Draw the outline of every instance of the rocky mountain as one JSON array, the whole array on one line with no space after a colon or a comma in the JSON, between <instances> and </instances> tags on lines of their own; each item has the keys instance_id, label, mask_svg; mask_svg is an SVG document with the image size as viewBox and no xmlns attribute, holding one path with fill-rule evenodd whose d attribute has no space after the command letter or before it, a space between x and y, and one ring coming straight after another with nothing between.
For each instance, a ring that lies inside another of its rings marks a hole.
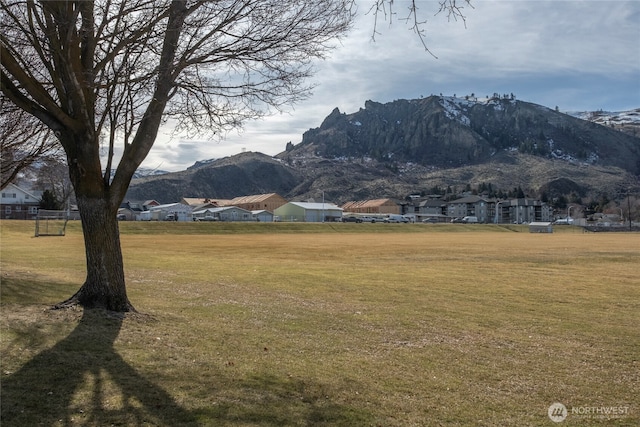
<instances>
[{"instance_id":1,"label":"rocky mountain","mask_svg":"<svg viewBox=\"0 0 640 427\"><path fill-rule=\"evenodd\" d=\"M400 100L385 104L369 101L358 112L346 114L336 109L327 116L319 127L305 132L299 145L288 144L286 151L272 158L258 153L245 153L191 167L186 171L134 180L127 197L171 202L184 197L230 198L241 195L275 192L294 200L317 199L324 193L327 199L339 203L350 200L385 197L404 198L409 194L427 193L434 187L450 187L456 191L485 184L506 190L521 186L533 197L542 192L554 196L572 193L581 197L594 197L607 193L611 199L623 189L637 187L640 174L640 138L633 135L633 114L625 116L625 126L607 120L599 123L505 96L486 99L432 96L424 99Z\"/></svg>"},{"instance_id":2,"label":"rocky mountain","mask_svg":"<svg viewBox=\"0 0 640 427\"><path fill-rule=\"evenodd\" d=\"M367 101L364 109L352 114L345 114L336 109L327 117L319 128L309 130L303 136L302 143L290 150L292 155L313 153L326 158L349 158L370 157L383 162L392 163L414 162L421 165L448 168L487 162L500 151L516 151L548 158L558 158L577 162L621 167L635 174L640 174L640 147L637 139L626 134L537 105L513 99L496 98L480 101L460 98L432 96L421 100L400 100L385 104Z\"/></svg>"},{"instance_id":3,"label":"rocky mountain","mask_svg":"<svg viewBox=\"0 0 640 427\"><path fill-rule=\"evenodd\" d=\"M282 161L259 153L248 152L229 157L204 163L200 166L193 166L183 171L157 176L149 176L133 180L126 198L139 200L148 199L154 199L162 203L176 202L185 197L202 197L228 199L244 195L259 194L275 192L282 195L289 194L301 182L301 174L293 168L284 165Z\"/></svg>"}]
</instances>

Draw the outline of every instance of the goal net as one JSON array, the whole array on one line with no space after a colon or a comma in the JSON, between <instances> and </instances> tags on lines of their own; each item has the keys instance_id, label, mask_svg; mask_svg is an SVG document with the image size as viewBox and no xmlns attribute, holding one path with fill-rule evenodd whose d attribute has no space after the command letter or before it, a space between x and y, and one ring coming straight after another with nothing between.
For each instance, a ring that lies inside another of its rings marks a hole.
<instances>
[{"instance_id":1,"label":"goal net","mask_svg":"<svg viewBox=\"0 0 640 427\"><path fill-rule=\"evenodd\" d=\"M44 236L65 236L66 226L69 219L69 214L67 211L55 210L49 210L39 209L36 216L35 233L35 237Z\"/></svg>"}]
</instances>

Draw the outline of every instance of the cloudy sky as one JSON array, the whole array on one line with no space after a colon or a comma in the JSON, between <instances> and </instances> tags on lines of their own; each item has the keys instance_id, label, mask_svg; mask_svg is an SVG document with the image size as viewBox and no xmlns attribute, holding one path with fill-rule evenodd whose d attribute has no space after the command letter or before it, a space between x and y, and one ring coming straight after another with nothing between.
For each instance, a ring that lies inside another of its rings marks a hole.
<instances>
[{"instance_id":1,"label":"cloudy sky","mask_svg":"<svg viewBox=\"0 0 640 427\"><path fill-rule=\"evenodd\" d=\"M142 166L170 171L184 170L196 161L224 157L246 151L254 151L272 155L283 152L287 142L300 143L304 131L318 126L335 107L346 113L356 112L368 100L384 103L399 99L414 99L436 94L464 96L473 93L477 96L512 93L519 99L566 111L588 111L592 110L621 111L640 107L640 1L592 0L573 1L503 0L473 0L473 9L465 7L466 23L450 21L443 15L435 16L437 1L418 0L420 12L427 20L427 44L437 59L425 52L418 37L396 19L381 26L380 33L372 43L373 18L365 13L370 2L358 0L360 13L353 30L328 59L317 64L317 73L312 82L317 86L309 100L260 121L247 123L241 132L232 132L221 140L190 140L160 135L152 151ZM396 0L397 19L406 15L406 4Z\"/></svg>"}]
</instances>

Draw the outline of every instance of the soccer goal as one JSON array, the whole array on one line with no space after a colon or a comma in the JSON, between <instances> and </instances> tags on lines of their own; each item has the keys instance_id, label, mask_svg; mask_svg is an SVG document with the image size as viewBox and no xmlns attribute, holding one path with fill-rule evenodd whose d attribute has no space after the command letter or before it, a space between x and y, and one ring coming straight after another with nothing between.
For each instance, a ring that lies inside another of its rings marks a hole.
<instances>
[{"instance_id":1,"label":"soccer goal","mask_svg":"<svg viewBox=\"0 0 640 427\"><path fill-rule=\"evenodd\" d=\"M69 215L67 211L57 210L49 210L39 209L36 216L35 233L35 237L44 236L65 236L66 226L69 219Z\"/></svg>"}]
</instances>

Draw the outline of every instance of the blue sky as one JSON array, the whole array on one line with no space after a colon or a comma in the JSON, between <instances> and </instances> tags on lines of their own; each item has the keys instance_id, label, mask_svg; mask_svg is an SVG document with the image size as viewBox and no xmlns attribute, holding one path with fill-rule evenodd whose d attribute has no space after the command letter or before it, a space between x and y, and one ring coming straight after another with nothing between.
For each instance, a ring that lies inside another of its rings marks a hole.
<instances>
[{"instance_id":1,"label":"blue sky","mask_svg":"<svg viewBox=\"0 0 640 427\"><path fill-rule=\"evenodd\" d=\"M310 81L317 85L308 101L292 106L286 113L278 113L259 121L247 123L242 131L230 133L220 140L186 140L161 134L143 166L171 171L183 170L198 160L224 157L246 151L256 151L271 155L284 151L287 142L299 143L305 130L317 127L336 106L344 113L356 112L368 100L385 103L398 99L413 99L432 94L485 96L496 93L514 93L518 99L566 111L608 110L617 111L640 108L640 1L592 0L571 1L509 0L474 0L473 9L465 7L466 22L448 22L446 16L435 16L437 1L419 1L420 12L428 21L425 28L428 46L437 59L425 52L417 36L397 19L380 27L380 33L372 43L373 18L366 14L368 1L358 1L360 12L353 30L333 52L330 58L317 64L317 75ZM396 0L396 19L406 15L405 3Z\"/></svg>"}]
</instances>

